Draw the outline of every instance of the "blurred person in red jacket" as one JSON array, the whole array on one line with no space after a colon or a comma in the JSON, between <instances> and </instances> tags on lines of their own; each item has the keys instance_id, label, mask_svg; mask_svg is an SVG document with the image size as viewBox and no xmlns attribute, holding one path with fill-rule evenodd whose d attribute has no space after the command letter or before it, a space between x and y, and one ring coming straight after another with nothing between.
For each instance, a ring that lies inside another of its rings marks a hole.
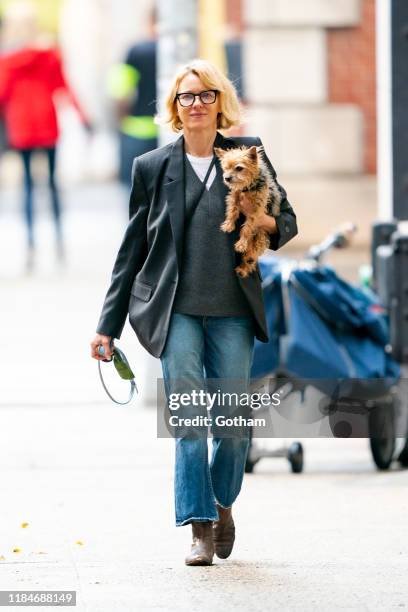
<instances>
[{"instance_id":1,"label":"blurred person in red jacket","mask_svg":"<svg viewBox=\"0 0 408 612\"><path fill-rule=\"evenodd\" d=\"M32 268L34 261L34 253L35 247L34 230L33 190L34 184L31 165L33 153L38 150L44 151L47 157L49 174L49 187L51 196L52 210L57 235L57 254L62 259L64 254L61 215L61 204L55 177L56 153L59 132L56 109L56 94L62 93L76 108L84 125L88 128L89 124L64 76L61 58L57 48L43 48L28 44L15 50L7 51L0 56L0 104L3 108L8 144L21 155L24 169L24 212L28 234L28 248L27 267Z\"/></svg>"}]
</instances>

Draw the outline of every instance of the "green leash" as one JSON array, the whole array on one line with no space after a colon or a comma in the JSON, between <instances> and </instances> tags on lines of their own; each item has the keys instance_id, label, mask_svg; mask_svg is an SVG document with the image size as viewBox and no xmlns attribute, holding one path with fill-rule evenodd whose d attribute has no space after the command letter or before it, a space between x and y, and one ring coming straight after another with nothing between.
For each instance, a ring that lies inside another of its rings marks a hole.
<instances>
[{"instance_id":1,"label":"green leash","mask_svg":"<svg viewBox=\"0 0 408 612\"><path fill-rule=\"evenodd\" d=\"M103 387L107 395L114 403L122 405L128 404L132 400L134 393L138 391L136 384L134 375L127 359L123 352L119 348L115 346L113 350L113 357L110 359L103 359L102 361L109 362L113 361L113 363L118 373L121 378L130 382L130 391L128 399L122 402L115 399L109 391L102 376L101 362L99 359L98 363L99 376ZM102 356L105 354L104 348L101 344L98 348L98 354Z\"/></svg>"}]
</instances>

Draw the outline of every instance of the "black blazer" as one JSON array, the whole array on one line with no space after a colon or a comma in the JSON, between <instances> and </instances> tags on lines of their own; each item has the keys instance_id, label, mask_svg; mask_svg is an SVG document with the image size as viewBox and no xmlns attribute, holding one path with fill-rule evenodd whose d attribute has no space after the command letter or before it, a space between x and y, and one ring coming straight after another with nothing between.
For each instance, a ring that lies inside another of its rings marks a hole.
<instances>
[{"instance_id":1,"label":"black blazer","mask_svg":"<svg viewBox=\"0 0 408 612\"><path fill-rule=\"evenodd\" d=\"M130 323L142 345L155 357L160 357L165 345L174 298L177 286L182 254L184 219L183 136L180 136L175 142L135 158L132 170L132 185L129 208L130 220L114 265L110 286L106 295L97 329L98 333L116 338L120 338L128 313ZM256 327L256 337L263 342L269 341L266 323L260 273L258 268L246 278L237 277L254 315ZM297 234L296 216L286 197L286 191L279 185L282 194L281 213L276 219L278 232L270 235L270 249L277 250ZM261 139L252 137L241 137L225 138L218 131L214 145L225 149L241 146L261 145ZM232 250L245 216L241 214L234 232L228 234ZM277 174L265 154L265 160L274 178ZM235 252L237 266L241 255ZM228 194L228 188L224 185L224 196Z\"/></svg>"}]
</instances>

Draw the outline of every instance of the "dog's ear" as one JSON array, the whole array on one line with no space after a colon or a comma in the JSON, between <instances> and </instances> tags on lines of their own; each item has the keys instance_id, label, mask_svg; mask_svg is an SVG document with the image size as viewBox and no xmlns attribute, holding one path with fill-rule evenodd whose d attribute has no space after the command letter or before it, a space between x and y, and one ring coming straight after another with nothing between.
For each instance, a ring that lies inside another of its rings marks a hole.
<instances>
[{"instance_id":1,"label":"dog's ear","mask_svg":"<svg viewBox=\"0 0 408 612\"><path fill-rule=\"evenodd\" d=\"M253 161L256 161L257 159L257 148L254 144L254 146L251 146L248 150L248 154L249 158Z\"/></svg>"},{"instance_id":2,"label":"dog's ear","mask_svg":"<svg viewBox=\"0 0 408 612\"><path fill-rule=\"evenodd\" d=\"M214 152L219 159L222 159L226 152L225 150L221 148L215 147L214 150Z\"/></svg>"}]
</instances>

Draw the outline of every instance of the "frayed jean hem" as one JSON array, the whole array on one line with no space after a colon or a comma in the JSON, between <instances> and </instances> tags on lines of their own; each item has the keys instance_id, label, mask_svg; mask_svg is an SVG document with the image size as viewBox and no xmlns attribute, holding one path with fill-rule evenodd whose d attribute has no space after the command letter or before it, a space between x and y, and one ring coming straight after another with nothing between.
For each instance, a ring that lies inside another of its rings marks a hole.
<instances>
[{"instance_id":1,"label":"frayed jean hem","mask_svg":"<svg viewBox=\"0 0 408 612\"><path fill-rule=\"evenodd\" d=\"M177 521L176 519L176 527L181 526L187 525L194 521L195 522L216 521L220 520L217 513L217 516L208 518L209 517L191 517L182 521Z\"/></svg>"}]
</instances>

